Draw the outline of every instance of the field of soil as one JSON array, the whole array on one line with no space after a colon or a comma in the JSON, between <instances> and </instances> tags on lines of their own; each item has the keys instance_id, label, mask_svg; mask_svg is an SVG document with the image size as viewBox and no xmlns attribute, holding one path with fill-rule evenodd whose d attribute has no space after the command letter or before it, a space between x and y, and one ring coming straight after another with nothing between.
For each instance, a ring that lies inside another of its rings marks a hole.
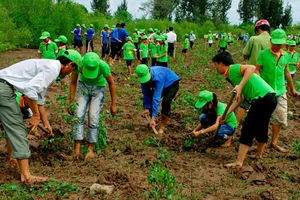
<instances>
[{"instance_id":1,"label":"field of soil","mask_svg":"<svg viewBox=\"0 0 300 200\"><path fill-rule=\"evenodd\" d=\"M29 141L32 154L30 161L30 167L33 174L51 177L59 183L71 183L79 189L74 192L67 192L63 195L51 189L45 193L39 193L41 186L28 187L24 188L19 180L18 169L10 169L6 164L7 154L4 138L0 142L0 185L11 183L22 188L22 194L16 190L0 188L0 199L24 199L24 194L33 199L154 199L149 194L156 185L148 183L148 176L152 167L161 162L163 169L169 169L169 173L176 178L174 199L240 200L238 199L257 200L261 199L272 200L300 199L300 159L296 156L293 145L296 139L300 140L300 98L289 98L289 110L295 114L288 120L289 126L281 132L279 145L287 149L289 153L279 153L267 147L263 158L259 160L253 160L247 157L242 169L225 169L222 164L234 161L237 155L240 128L236 132L231 146L227 148L209 148L204 154L196 148L186 146L185 141L197 123L197 113L194 109L192 103L200 90L207 89L216 93L220 101L228 102L232 88L216 71L210 61L216 50L216 45L211 49L205 48L203 44L198 42L194 49L189 50L189 57L185 62L181 54L181 46L177 47L176 60L170 60L169 65L180 77L180 90L173 104L172 112L165 135L157 136L148 128L146 119L141 118L142 106L142 93L136 76L128 77L124 60L122 63L116 62L111 68L116 86L117 98L117 117L111 117L109 113L110 97L108 88L106 88L105 103L102 112L101 118L107 131L107 148L101 150L100 154L93 160L85 162L83 152L80 161L73 161L72 156L71 123L65 107L65 102L64 98L69 90L57 84L48 89L46 96L46 108L50 122L54 129L55 137L51 140L42 135L39 139ZM4 68L19 61L37 57L37 49L20 49L13 51L0 53L0 69ZM89 187L95 183L113 185L115 189L111 195L98 194L90 194ZM243 62L241 52L243 45L236 42L228 49L233 53L236 62ZM254 144L247 155L253 155L257 149ZM96 52L99 53L100 46L96 45ZM295 78L300 80L298 71Z\"/></svg>"}]
</instances>

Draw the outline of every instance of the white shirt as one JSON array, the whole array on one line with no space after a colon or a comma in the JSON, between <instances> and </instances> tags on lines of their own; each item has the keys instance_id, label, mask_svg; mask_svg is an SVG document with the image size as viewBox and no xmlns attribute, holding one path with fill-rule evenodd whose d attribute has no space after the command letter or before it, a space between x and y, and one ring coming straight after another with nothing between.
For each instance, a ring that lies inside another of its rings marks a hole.
<instances>
[{"instance_id":1,"label":"white shirt","mask_svg":"<svg viewBox=\"0 0 300 200\"><path fill-rule=\"evenodd\" d=\"M60 62L58 60L42 59L30 59L28 60L22 61L15 64L0 71L0 79L4 79L12 85L13 85L15 89L19 91L29 98L33 100L37 100L39 105L44 105L44 97L46 93L47 89L51 84L58 77L60 72L61 66Z\"/></svg>"},{"instance_id":2,"label":"white shirt","mask_svg":"<svg viewBox=\"0 0 300 200\"><path fill-rule=\"evenodd\" d=\"M168 39L167 37L167 42L170 43L174 43L177 39L177 35L172 31L171 31L167 33Z\"/></svg>"},{"instance_id":3,"label":"white shirt","mask_svg":"<svg viewBox=\"0 0 300 200\"><path fill-rule=\"evenodd\" d=\"M190 41L195 41L196 37L195 34L190 34Z\"/></svg>"}]
</instances>

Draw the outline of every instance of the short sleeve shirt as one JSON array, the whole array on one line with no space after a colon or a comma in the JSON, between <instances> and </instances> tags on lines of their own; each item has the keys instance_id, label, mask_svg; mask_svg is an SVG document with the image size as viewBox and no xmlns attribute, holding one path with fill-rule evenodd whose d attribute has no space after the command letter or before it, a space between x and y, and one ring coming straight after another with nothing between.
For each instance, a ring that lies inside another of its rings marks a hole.
<instances>
[{"instance_id":1,"label":"short sleeve shirt","mask_svg":"<svg viewBox=\"0 0 300 200\"><path fill-rule=\"evenodd\" d=\"M261 71L260 69L261 78L265 80L275 91L276 92L276 96L280 96L286 92L285 83L285 75L284 71L288 64L288 61L285 55L282 54L279 58L275 57L277 56L271 52L270 48L263 50L259 55L257 60L257 64L261 65Z\"/></svg>"},{"instance_id":2,"label":"short sleeve shirt","mask_svg":"<svg viewBox=\"0 0 300 200\"><path fill-rule=\"evenodd\" d=\"M148 46L146 44L142 43L139 45L139 48L141 52L141 57L143 58L147 58L148 56Z\"/></svg>"},{"instance_id":3,"label":"short sleeve shirt","mask_svg":"<svg viewBox=\"0 0 300 200\"><path fill-rule=\"evenodd\" d=\"M270 48L270 35L266 32L264 32L259 35L250 37L250 38L245 47L243 50L243 55L247 55L248 57L247 64L256 65L257 59L261 51L265 49Z\"/></svg>"},{"instance_id":4,"label":"short sleeve shirt","mask_svg":"<svg viewBox=\"0 0 300 200\"><path fill-rule=\"evenodd\" d=\"M158 45L156 44L151 43L149 44L150 56L152 58L154 58L154 56L157 52L157 49Z\"/></svg>"},{"instance_id":5,"label":"short sleeve shirt","mask_svg":"<svg viewBox=\"0 0 300 200\"><path fill-rule=\"evenodd\" d=\"M166 51L167 53L168 47L167 45L158 45L157 50L157 55L160 56L164 54ZM158 58L157 59L158 62L168 62L168 55L166 54L165 56Z\"/></svg>"},{"instance_id":6,"label":"short sleeve shirt","mask_svg":"<svg viewBox=\"0 0 300 200\"><path fill-rule=\"evenodd\" d=\"M56 44L57 43L51 42L47 44L46 44L43 42L41 42L39 46L39 50L38 52L42 54L42 58L47 59L54 59L55 61L56 57L56 54L58 50L58 48Z\"/></svg>"},{"instance_id":7,"label":"short sleeve shirt","mask_svg":"<svg viewBox=\"0 0 300 200\"><path fill-rule=\"evenodd\" d=\"M134 54L135 48L134 44L130 43L126 43L123 45L124 55L124 59L127 60L133 60L134 58Z\"/></svg>"},{"instance_id":8,"label":"short sleeve shirt","mask_svg":"<svg viewBox=\"0 0 300 200\"><path fill-rule=\"evenodd\" d=\"M220 40L220 47L225 48L223 47L227 47L226 38L221 37Z\"/></svg>"},{"instance_id":9,"label":"short sleeve shirt","mask_svg":"<svg viewBox=\"0 0 300 200\"><path fill-rule=\"evenodd\" d=\"M229 125L234 128L238 127L237 126L237 122L236 117L234 113L235 112L231 112L226 118L225 123ZM226 104L219 102L218 101L217 114L219 116L223 115L224 112L226 108Z\"/></svg>"},{"instance_id":10,"label":"short sleeve shirt","mask_svg":"<svg viewBox=\"0 0 300 200\"><path fill-rule=\"evenodd\" d=\"M189 47L189 42L188 38L185 38L184 43L184 49L188 49Z\"/></svg>"},{"instance_id":11,"label":"short sleeve shirt","mask_svg":"<svg viewBox=\"0 0 300 200\"><path fill-rule=\"evenodd\" d=\"M288 60L289 71L292 73L295 73L296 72L296 68L298 61L299 63L300 58L298 53L294 51L295 52L287 52L287 55L286 56Z\"/></svg>"},{"instance_id":12,"label":"short sleeve shirt","mask_svg":"<svg viewBox=\"0 0 300 200\"><path fill-rule=\"evenodd\" d=\"M244 86L242 92L242 93L247 100L252 101L259 98L259 97L263 97L268 93L275 93L275 92L261 77L254 73L253 73L248 81ZM243 77L240 70L241 70L241 65L239 64L235 64L231 66L230 66L228 70L225 74L225 76L230 83L234 86L239 85Z\"/></svg>"},{"instance_id":13,"label":"short sleeve shirt","mask_svg":"<svg viewBox=\"0 0 300 200\"><path fill-rule=\"evenodd\" d=\"M138 43L139 37L140 36L136 33L133 33L133 41L134 43Z\"/></svg>"},{"instance_id":14,"label":"short sleeve shirt","mask_svg":"<svg viewBox=\"0 0 300 200\"><path fill-rule=\"evenodd\" d=\"M64 47L59 48L58 52L58 56L62 56L63 54L66 50L66 46L62 46Z\"/></svg>"},{"instance_id":15,"label":"short sleeve shirt","mask_svg":"<svg viewBox=\"0 0 300 200\"><path fill-rule=\"evenodd\" d=\"M107 44L108 42L108 33L106 31L102 30L101 33L102 40L102 44Z\"/></svg>"},{"instance_id":16,"label":"short sleeve shirt","mask_svg":"<svg viewBox=\"0 0 300 200\"><path fill-rule=\"evenodd\" d=\"M111 74L109 65L105 62L101 60L100 63L99 67L99 71L98 76L94 79L88 79L84 77L82 73L79 73L80 70L81 72L81 67L79 70L77 69L72 72L75 74L79 74L79 81L80 81L92 86L101 86L105 87L106 85L106 78Z\"/></svg>"},{"instance_id":17,"label":"short sleeve shirt","mask_svg":"<svg viewBox=\"0 0 300 200\"><path fill-rule=\"evenodd\" d=\"M86 40L88 41L92 39L92 37L95 33L95 31L91 28L89 28L86 33L87 33Z\"/></svg>"}]
</instances>

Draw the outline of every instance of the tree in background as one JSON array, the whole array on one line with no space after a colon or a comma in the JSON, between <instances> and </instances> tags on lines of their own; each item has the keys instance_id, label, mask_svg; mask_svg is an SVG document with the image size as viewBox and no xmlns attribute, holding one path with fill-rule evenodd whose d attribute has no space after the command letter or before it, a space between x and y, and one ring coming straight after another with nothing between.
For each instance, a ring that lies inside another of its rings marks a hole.
<instances>
[{"instance_id":1,"label":"tree in background","mask_svg":"<svg viewBox=\"0 0 300 200\"><path fill-rule=\"evenodd\" d=\"M150 16L151 18L156 19L167 19L171 20L174 9L178 6L179 2L179 0L149 0L146 2L142 3L139 9L145 13L144 17Z\"/></svg>"},{"instance_id":2,"label":"tree in background","mask_svg":"<svg viewBox=\"0 0 300 200\"><path fill-rule=\"evenodd\" d=\"M125 0L123 0L120 5L121 6L118 6L117 10L119 11L124 10L122 11L127 11L127 5L129 3Z\"/></svg>"},{"instance_id":3,"label":"tree in background","mask_svg":"<svg viewBox=\"0 0 300 200\"><path fill-rule=\"evenodd\" d=\"M240 21L241 19L243 23L253 23L255 18L258 5L258 0L240 0L239 5L238 3L238 8L237 12L238 12L240 16ZM268 4L267 0L261 0L262 4Z\"/></svg>"},{"instance_id":4,"label":"tree in background","mask_svg":"<svg viewBox=\"0 0 300 200\"><path fill-rule=\"evenodd\" d=\"M109 0L92 0L91 4L90 2L91 8L94 11L99 11L101 13L109 15L110 11L108 10L109 8Z\"/></svg>"},{"instance_id":5,"label":"tree in background","mask_svg":"<svg viewBox=\"0 0 300 200\"><path fill-rule=\"evenodd\" d=\"M119 6L118 6L117 10L114 14L114 18L118 20L119 21L129 22L132 21L133 17L132 14L127 11L127 6L128 2L125 0L123 0Z\"/></svg>"},{"instance_id":6,"label":"tree in background","mask_svg":"<svg viewBox=\"0 0 300 200\"><path fill-rule=\"evenodd\" d=\"M182 0L179 2L179 6L177 11L176 12L176 21L179 21L186 20L190 22L198 22L203 21L204 18L207 13L207 10L209 6L209 1L207 0L200 0L202 1L196 0Z\"/></svg>"},{"instance_id":7,"label":"tree in background","mask_svg":"<svg viewBox=\"0 0 300 200\"><path fill-rule=\"evenodd\" d=\"M291 4L287 3L286 7L285 7L281 22L282 26L282 28L284 28L288 26L291 26L292 24L292 8Z\"/></svg>"},{"instance_id":8,"label":"tree in background","mask_svg":"<svg viewBox=\"0 0 300 200\"><path fill-rule=\"evenodd\" d=\"M224 23L228 23L228 20L227 15L230 8L231 8L232 0L216 0L212 2L211 2L209 7L210 15L212 20L215 24L220 22L220 21Z\"/></svg>"}]
</instances>

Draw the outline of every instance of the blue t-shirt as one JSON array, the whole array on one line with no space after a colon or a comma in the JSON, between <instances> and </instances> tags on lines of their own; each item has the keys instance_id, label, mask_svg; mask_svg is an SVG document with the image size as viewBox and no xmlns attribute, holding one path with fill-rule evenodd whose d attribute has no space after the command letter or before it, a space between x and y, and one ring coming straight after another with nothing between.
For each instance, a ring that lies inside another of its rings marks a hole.
<instances>
[{"instance_id":1,"label":"blue t-shirt","mask_svg":"<svg viewBox=\"0 0 300 200\"><path fill-rule=\"evenodd\" d=\"M91 40L93 35L94 35L95 31L91 28L89 28L86 33L87 33L86 39L87 41Z\"/></svg>"},{"instance_id":2,"label":"blue t-shirt","mask_svg":"<svg viewBox=\"0 0 300 200\"><path fill-rule=\"evenodd\" d=\"M102 30L100 35L102 36L102 42L103 44L107 44L108 42L108 33L106 31Z\"/></svg>"},{"instance_id":3,"label":"blue t-shirt","mask_svg":"<svg viewBox=\"0 0 300 200\"><path fill-rule=\"evenodd\" d=\"M117 42L116 38L117 39L119 39L119 34L117 33L119 33L117 29L114 29L111 33L111 42Z\"/></svg>"},{"instance_id":4,"label":"blue t-shirt","mask_svg":"<svg viewBox=\"0 0 300 200\"><path fill-rule=\"evenodd\" d=\"M80 37L81 33L81 28L77 28L79 29L75 29L71 32L75 34L74 37L75 40L81 40L81 35Z\"/></svg>"},{"instance_id":5,"label":"blue t-shirt","mask_svg":"<svg viewBox=\"0 0 300 200\"><path fill-rule=\"evenodd\" d=\"M119 39L123 41L125 41L125 40L129 35L127 31L123 28L120 28L119 33Z\"/></svg>"},{"instance_id":6,"label":"blue t-shirt","mask_svg":"<svg viewBox=\"0 0 300 200\"><path fill-rule=\"evenodd\" d=\"M155 67L150 67L151 75L151 79L150 84L148 83L141 84L143 95L143 104L145 109L150 109L151 107L151 101L152 103L152 116L157 116L158 112L159 105L163 90L171 85L176 81L180 80L179 76L174 73L171 69L165 67L157 66L153 66ZM151 89L152 88L154 92L152 94Z\"/></svg>"}]
</instances>

